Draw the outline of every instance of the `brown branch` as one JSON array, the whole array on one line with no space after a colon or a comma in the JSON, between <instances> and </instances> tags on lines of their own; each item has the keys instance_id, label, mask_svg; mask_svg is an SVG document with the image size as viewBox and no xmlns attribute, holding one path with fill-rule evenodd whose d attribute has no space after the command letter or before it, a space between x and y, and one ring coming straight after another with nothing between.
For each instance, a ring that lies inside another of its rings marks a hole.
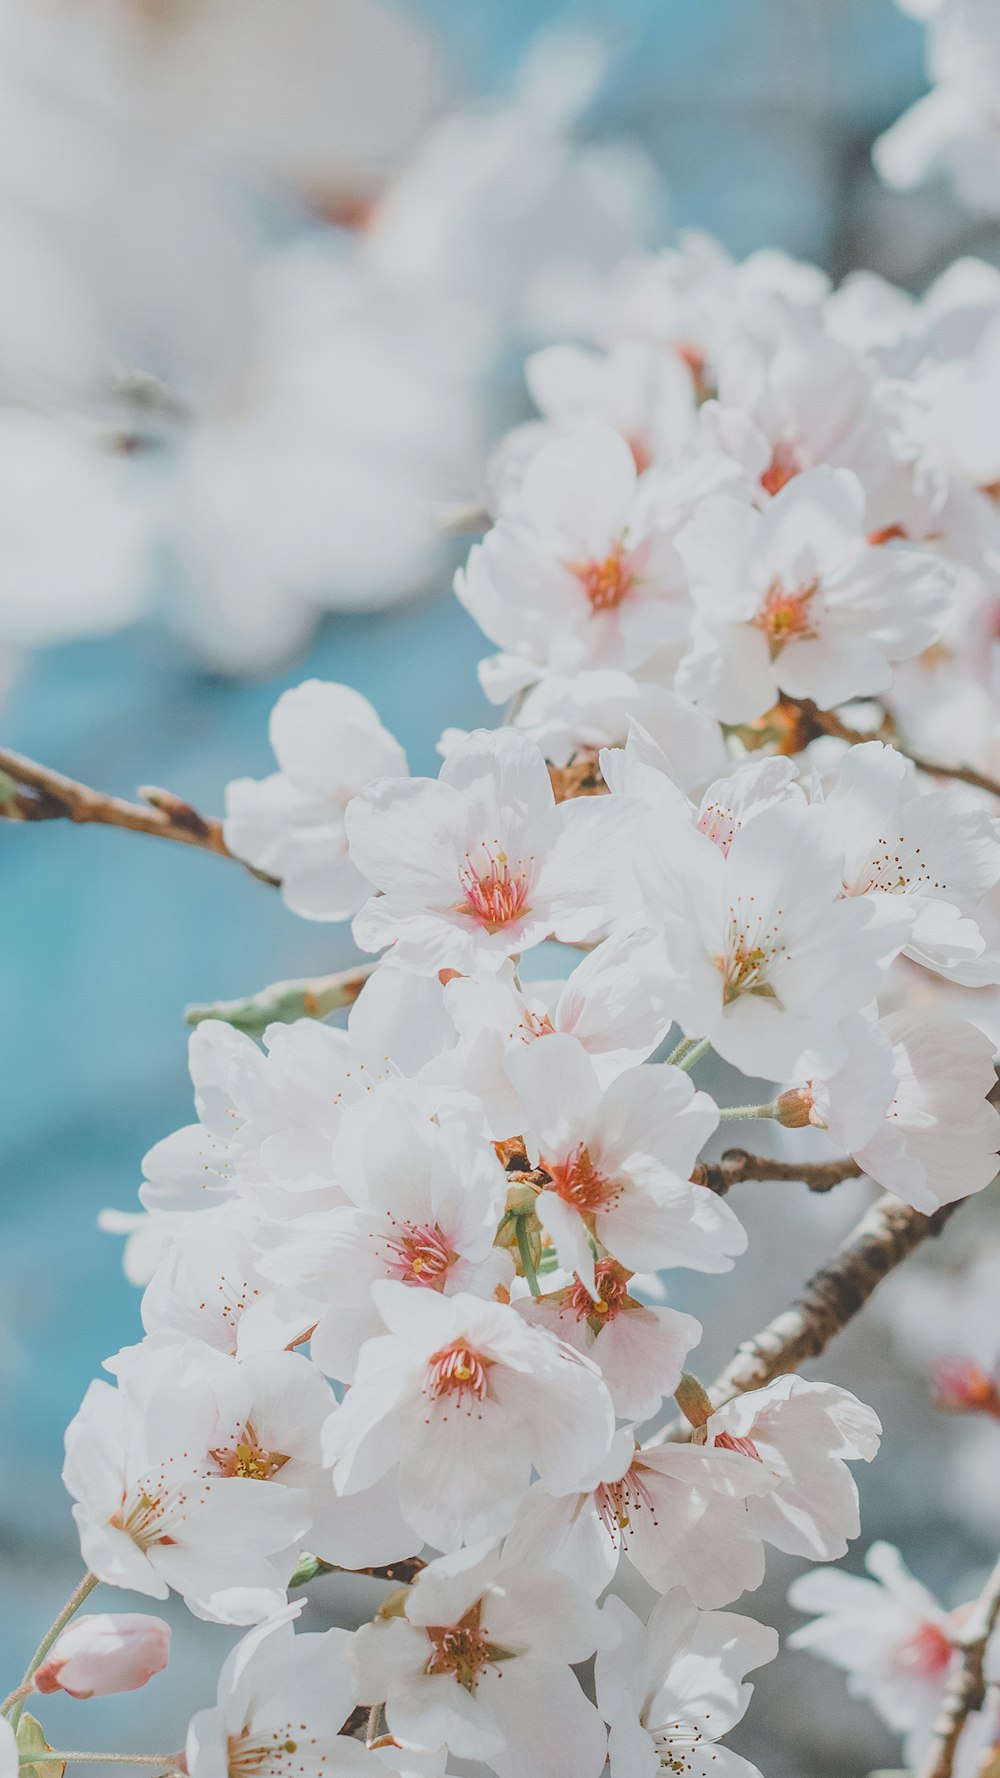
<instances>
[{"instance_id":1,"label":"brown branch","mask_svg":"<svg viewBox=\"0 0 1000 1778\"><path fill-rule=\"evenodd\" d=\"M833 736L852 744L860 744L876 739L885 740L914 765L916 769L929 775L961 782L1000 798L1000 781L971 767L950 765L930 760L913 751L893 732L888 717L878 731L870 732L855 729L846 724L832 711L823 711L814 705L803 701L798 707L804 721L813 727L814 735L821 733Z\"/></svg>"},{"instance_id":2,"label":"brown branch","mask_svg":"<svg viewBox=\"0 0 1000 1778\"><path fill-rule=\"evenodd\" d=\"M225 857L235 858L224 840L221 821L203 815L174 793L153 787L139 788L146 806L102 793L8 749L0 749L0 819L23 821L67 820L79 824L107 825L171 840ZM277 887L279 880L236 858L253 876Z\"/></svg>"},{"instance_id":3,"label":"brown branch","mask_svg":"<svg viewBox=\"0 0 1000 1778\"><path fill-rule=\"evenodd\" d=\"M725 1196L733 1186L746 1181L802 1182L811 1192L826 1193L845 1180L862 1176L864 1170L852 1157L822 1162L785 1162L751 1154L739 1148L725 1150L720 1162L714 1163L698 1162L692 1175L693 1182L704 1185L718 1195Z\"/></svg>"},{"instance_id":4,"label":"brown branch","mask_svg":"<svg viewBox=\"0 0 1000 1778\"><path fill-rule=\"evenodd\" d=\"M961 1659L946 1688L935 1724L930 1745L918 1778L952 1778L955 1756L962 1733L969 1716L983 1706L986 1693L984 1666L987 1646L1000 1617L1000 1561L999 1559L979 1597L954 1638Z\"/></svg>"},{"instance_id":5,"label":"brown branch","mask_svg":"<svg viewBox=\"0 0 1000 1778\"><path fill-rule=\"evenodd\" d=\"M714 1410L742 1393L760 1388L822 1354L837 1333L855 1317L885 1277L927 1238L939 1234L961 1200L926 1216L887 1193L868 1210L833 1257L809 1280L800 1297L751 1340L744 1343L707 1391ZM673 1421L648 1441L649 1445L690 1439L691 1427L684 1421Z\"/></svg>"}]
</instances>

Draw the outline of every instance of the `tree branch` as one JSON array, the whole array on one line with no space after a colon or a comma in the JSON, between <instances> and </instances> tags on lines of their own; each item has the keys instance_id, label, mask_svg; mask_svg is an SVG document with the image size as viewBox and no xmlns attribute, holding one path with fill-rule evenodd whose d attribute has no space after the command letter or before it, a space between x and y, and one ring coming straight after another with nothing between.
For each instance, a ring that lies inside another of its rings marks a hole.
<instances>
[{"instance_id":1,"label":"tree branch","mask_svg":"<svg viewBox=\"0 0 1000 1778\"><path fill-rule=\"evenodd\" d=\"M809 1280L800 1298L753 1338L741 1345L734 1357L707 1391L714 1409L747 1391L761 1388L778 1376L797 1370L803 1363L820 1355L839 1331L855 1317L885 1277L928 1237L939 1235L961 1199L926 1216L888 1194L877 1201L854 1228L833 1258ZM646 1442L651 1446L690 1439L691 1427L680 1419L667 1425Z\"/></svg>"},{"instance_id":2,"label":"tree branch","mask_svg":"<svg viewBox=\"0 0 1000 1778\"><path fill-rule=\"evenodd\" d=\"M152 787L140 787L140 793L148 807L100 792L8 749L0 749L0 820L35 821L65 819L75 823L107 825L160 837L230 858L235 858L224 841L221 821L204 816L172 792ZM279 880L236 858L258 880L277 886Z\"/></svg>"},{"instance_id":3,"label":"tree branch","mask_svg":"<svg viewBox=\"0 0 1000 1778\"><path fill-rule=\"evenodd\" d=\"M692 1182L704 1185L718 1195L725 1196L734 1185L747 1181L790 1181L804 1183L811 1192L826 1193L845 1180L864 1175L861 1167L852 1157L822 1162L793 1161L785 1162L754 1155L738 1148L725 1150L720 1162L714 1163L698 1162L692 1174Z\"/></svg>"},{"instance_id":4,"label":"tree branch","mask_svg":"<svg viewBox=\"0 0 1000 1778\"><path fill-rule=\"evenodd\" d=\"M982 1707L986 1692L984 1664L987 1645L1000 1617L1000 1560L998 1560L981 1593L954 1639L962 1657L945 1690L925 1760L920 1769L919 1778L952 1778L955 1757L962 1732L970 1715Z\"/></svg>"},{"instance_id":5,"label":"tree branch","mask_svg":"<svg viewBox=\"0 0 1000 1778\"><path fill-rule=\"evenodd\" d=\"M1000 798L1000 781L980 772L973 767L948 765L927 759L913 751L884 724L878 732L870 733L855 729L846 724L832 711L824 711L806 701L798 706L805 721L813 726L816 733L824 733L854 744L861 744L876 739L885 740L914 765L918 770L930 775L962 782Z\"/></svg>"},{"instance_id":6,"label":"tree branch","mask_svg":"<svg viewBox=\"0 0 1000 1778\"><path fill-rule=\"evenodd\" d=\"M352 1006L376 966L375 960L330 975L275 983L248 997L203 1005L189 1006L185 1012L185 1023L194 1026L212 1020L222 1021L251 1036L260 1036L269 1024L295 1021L302 1018L324 1019L332 1012Z\"/></svg>"}]
</instances>

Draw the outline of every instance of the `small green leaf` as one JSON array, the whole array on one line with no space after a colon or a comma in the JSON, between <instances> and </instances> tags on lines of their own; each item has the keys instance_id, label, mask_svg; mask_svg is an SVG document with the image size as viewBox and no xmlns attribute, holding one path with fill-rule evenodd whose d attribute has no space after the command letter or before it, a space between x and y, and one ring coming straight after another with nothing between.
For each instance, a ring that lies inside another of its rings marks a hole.
<instances>
[{"instance_id":1,"label":"small green leaf","mask_svg":"<svg viewBox=\"0 0 1000 1778\"><path fill-rule=\"evenodd\" d=\"M315 1556L303 1553L295 1570L288 1584L289 1588L293 1588L303 1586L317 1576L338 1571L337 1566Z\"/></svg>"},{"instance_id":2,"label":"small green leaf","mask_svg":"<svg viewBox=\"0 0 1000 1778\"><path fill-rule=\"evenodd\" d=\"M23 1712L18 1725L16 1738L18 1750L21 1756L20 1771L24 1778L62 1778L66 1764L60 1760L41 1760L36 1764L28 1763L22 1756L33 1754L45 1755L51 1751L50 1745L46 1740L41 1725L29 1712Z\"/></svg>"}]
</instances>

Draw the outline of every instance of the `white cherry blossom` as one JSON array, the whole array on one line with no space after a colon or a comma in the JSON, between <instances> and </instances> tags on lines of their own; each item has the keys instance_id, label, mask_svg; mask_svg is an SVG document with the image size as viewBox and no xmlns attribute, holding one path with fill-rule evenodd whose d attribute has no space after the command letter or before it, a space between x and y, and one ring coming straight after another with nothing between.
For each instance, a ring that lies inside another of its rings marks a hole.
<instances>
[{"instance_id":1,"label":"white cherry blossom","mask_svg":"<svg viewBox=\"0 0 1000 1778\"><path fill-rule=\"evenodd\" d=\"M852 896L886 894L902 897L916 916L905 954L951 979L971 986L1000 980L1000 957L987 951L986 940L972 916L1000 878L1000 827L993 816L952 788L923 793L913 764L894 749L875 741L848 749L826 804L838 824L845 850L844 891Z\"/></svg>"},{"instance_id":2,"label":"white cherry blossom","mask_svg":"<svg viewBox=\"0 0 1000 1778\"><path fill-rule=\"evenodd\" d=\"M298 1602L276 1613L243 1637L229 1655L219 1675L216 1704L196 1713L189 1725L185 1750L186 1768L193 1778L321 1778L328 1773L355 1773L377 1778L382 1767L376 1757L356 1740L340 1733L357 1699L349 1632L339 1629L296 1635L293 1621L302 1607Z\"/></svg>"},{"instance_id":3,"label":"white cherry blossom","mask_svg":"<svg viewBox=\"0 0 1000 1778\"><path fill-rule=\"evenodd\" d=\"M725 1612L698 1610L679 1587L657 1600L645 1626L621 1599L610 1598L604 1609L620 1633L616 1646L597 1650L597 1693L599 1707L610 1725L609 1748L611 1778L657 1778L664 1772L689 1774L691 1778L761 1778L755 1766L717 1742L742 1719L754 1688L744 1680L747 1672L772 1660L779 1650L776 1632L752 1619Z\"/></svg>"},{"instance_id":4,"label":"white cherry blossom","mask_svg":"<svg viewBox=\"0 0 1000 1778\"><path fill-rule=\"evenodd\" d=\"M570 1036L556 1035L510 1055L506 1066L524 1106L529 1156L548 1179L537 1200L537 1213L555 1243L560 1263L596 1297L594 1241L632 1272L679 1264L710 1272L727 1270L747 1243L744 1230L726 1203L689 1180L697 1154L718 1123L717 1107L707 1094L697 1092L687 1075L663 1063L626 1069L603 1092L585 1049Z\"/></svg>"},{"instance_id":5,"label":"white cherry blossom","mask_svg":"<svg viewBox=\"0 0 1000 1778\"><path fill-rule=\"evenodd\" d=\"M723 494L704 502L678 536L677 545L687 567L696 613L691 646L678 672L676 688L728 723L745 723L764 714L782 694L813 701L825 709L854 697L879 694L891 686L893 663L913 658L938 639L948 614L953 582L947 568L927 553L898 544L876 547L867 542L864 487L850 471L819 468L797 475L762 511Z\"/></svg>"},{"instance_id":6,"label":"white cherry blossom","mask_svg":"<svg viewBox=\"0 0 1000 1778\"><path fill-rule=\"evenodd\" d=\"M889 1014L874 1025L859 1021L851 1053L841 1069L829 1079L811 1082L809 1120L829 1130L834 1140L853 1154L865 1171L883 1187L926 1213L985 1188L997 1176L1000 1141L1000 1116L989 1098L996 1085L994 1041L970 1022L916 1006Z\"/></svg>"},{"instance_id":7,"label":"white cherry blossom","mask_svg":"<svg viewBox=\"0 0 1000 1778\"><path fill-rule=\"evenodd\" d=\"M373 778L406 775L406 754L380 722L370 702L348 686L310 680L281 695L271 714L268 733L280 769L263 780L240 778L226 786L225 844L240 858L280 880L282 896L293 912L310 919L343 920L350 917L364 901L370 887L350 859L344 821L345 805Z\"/></svg>"},{"instance_id":8,"label":"white cherry blossom","mask_svg":"<svg viewBox=\"0 0 1000 1778\"><path fill-rule=\"evenodd\" d=\"M510 730L478 730L466 738L444 761L439 779L382 780L349 806L346 819L353 859L380 891L354 919L354 935L363 948L377 950L391 944L393 963L430 975L443 967L465 973L499 968L505 960L553 935L567 944L590 940L634 905L623 851L625 818L606 798L581 799L557 805L542 755L532 742Z\"/></svg>"},{"instance_id":9,"label":"white cherry blossom","mask_svg":"<svg viewBox=\"0 0 1000 1778\"><path fill-rule=\"evenodd\" d=\"M445 1746L457 1755L485 1760L499 1778L598 1778L605 1765L607 1738L600 1717L569 1668L589 1657L607 1633L601 1617L586 1594L563 1574L509 1563L493 1549L477 1546L437 1560L422 1571L407 1595L401 1616L379 1619L356 1634L354 1650L360 1696L383 1705L388 1732L405 1747L430 1750Z\"/></svg>"},{"instance_id":10,"label":"white cherry blossom","mask_svg":"<svg viewBox=\"0 0 1000 1778\"><path fill-rule=\"evenodd\" d=\"M371 1289L389 1331L364 1346L352 1388L326 1425L325 1452L338 1493L349 1496L395 1470L400 1486L400 1505L418 1537L445 1551L509 1529L535 1469L555 1494L591 1486L606 1462L614 1430L614 1409L597 1367L546 1333L528 1326L514 1308L462 1294L450 1297L396 1283L378 1283Z\"/></svg>"},{"instance_id":11,"label":"white cherry blossom","mask_svg":"<svg viewBox=\"0 0 1000 1778\"><path fill-rule=\"evenodd\" d=\"M493 701L501 702L550 673L571 673L590 667L632 669L666 644L681 643L689 620L684 571L672 541L680 519L638 476L633 455L621 434L592 420L543 446L530 460L519 483L484 542L473 549L467 566L455 580L458 597L502 654L481 666L484 687Z\"/></svg>"},{"instance_id":12,"label":"white cherry blossom","mask_svg":"<svg viewBox=\"0 0 1000 1778\"><path fill-rule=\"evenodd\" d=\"M850 1048L844 1023L869 1003L882 986L886 969L908 939L913 915L893 897L842 897L843 855L826 811L789 798L756 814L734 834L727 854L706 835L693 830L687 816L650 830L647 855L639 854L650 924L657 930L655 952L665 1005L691 1038L707 1037L719 1054L749 1075L787 1080L804 1054L838 1067Z\"/></svg>"}]
</instances>

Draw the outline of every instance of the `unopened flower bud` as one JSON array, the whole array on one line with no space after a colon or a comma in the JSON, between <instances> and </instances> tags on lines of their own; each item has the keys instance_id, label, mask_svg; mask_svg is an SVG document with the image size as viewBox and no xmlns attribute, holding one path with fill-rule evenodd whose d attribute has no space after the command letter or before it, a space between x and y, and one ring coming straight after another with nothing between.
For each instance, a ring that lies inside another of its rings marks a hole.
<instances>
[{"instance_id":1,"label":"unopened flower bud","mask_svg":"<svg viewBox=\"0 0 1000 1778\"><path fill-rule=\"evenodd\" d=\"M811 1091L805 1087L786 1090L776 1100L776 1120L783 1126L789 1128L804 1128L812 1122L813 1098Z\"/></svg>"},{"instance_id":2,"label":"unopened flower bud","mask_svg":"<svg viewBox=\"0 0 1000 1778\"><path fill-rule=\"evenodd\" d=\"M167 1624L154 1616L135 1614L106 1614L82 1617L72 1622L59 1636L33 1678L36 1689L43 1694L63 1690L78 1700L138 1689L168 1664L171 1630Z\"/></svg>"},{"instance_id":3,"label":"unopened flower bud","mask_svg":"<svg viewBox=\"0 0 1000 1778\"><path fill-rule=\"evenodd\" d=\"M703 1428L713 1413L713 1407L710 1397L698 1378L690 1373L683 1373L675 1393L675 1400L691 1426L697 1430Z\"/></svg>"}]
</instances>

